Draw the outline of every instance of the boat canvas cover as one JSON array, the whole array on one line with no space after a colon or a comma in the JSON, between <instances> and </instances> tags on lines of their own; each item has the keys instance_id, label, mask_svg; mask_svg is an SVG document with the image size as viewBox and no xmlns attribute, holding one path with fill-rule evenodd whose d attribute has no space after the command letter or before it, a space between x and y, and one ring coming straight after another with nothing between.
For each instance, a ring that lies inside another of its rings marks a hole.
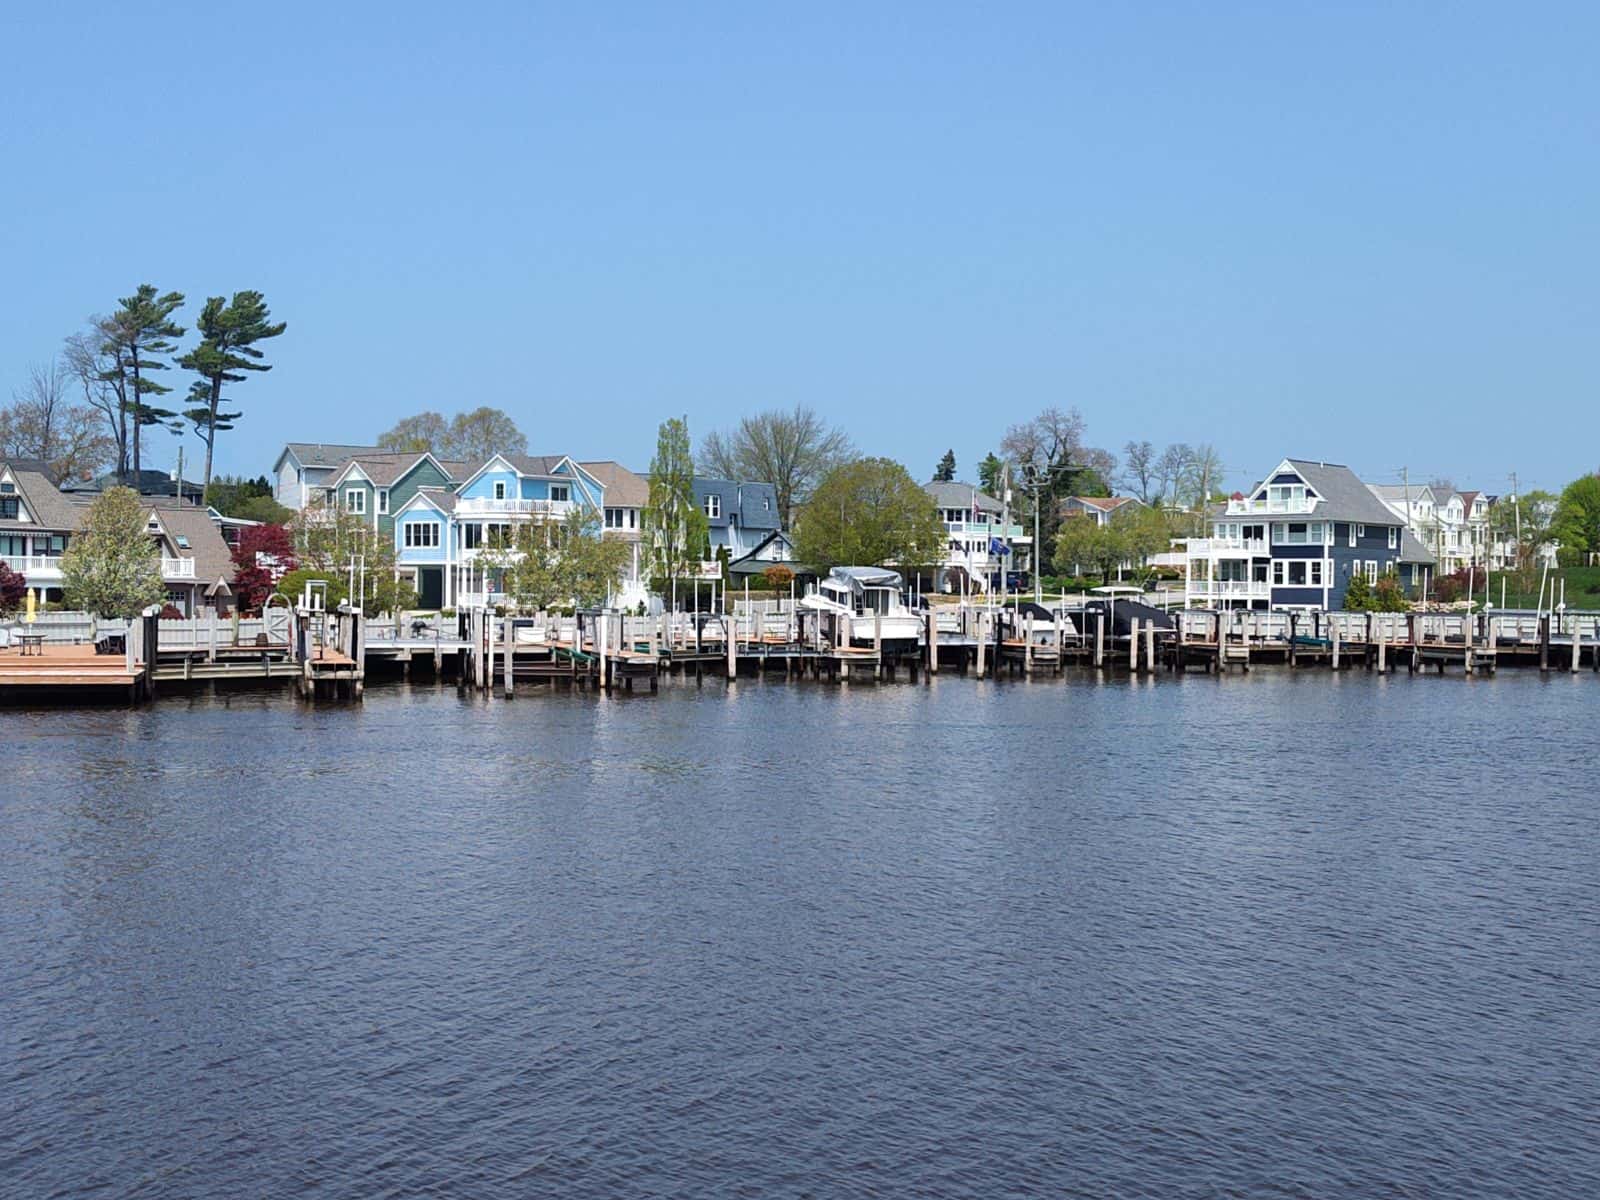
<instances>
[{"instance_id":1,"label":"boat canvas cover","mask_svg":"<svg viewBox=\"0 0 1600 1200\"><path fill-rule=\"evenodd\" d=\"M885 587L900 590L903 586L902 578L897 572L885 568L853 566L833 567L829 573L828 582L840 588L848 588L854 595L859 595L868 587Z\"/></svg>"},{"instance_id":2,"label":"boat canvas cover","mask_svg":"<svg viewBox=\"0 0 1600 1200\"><path fill-rule=\"evenodd\" d=\"M1104 612L1108 607L1112 609L1111 634L1119 637L1129 635L1132 620L1138 619L1143 627L1153 621L1157 630L1170 630L1176 628L1171 615L1156 607L1132 600L1117 600L1113 603L1092 600L1085 605L1085 612Z\"/></svg>"}]
</instances>

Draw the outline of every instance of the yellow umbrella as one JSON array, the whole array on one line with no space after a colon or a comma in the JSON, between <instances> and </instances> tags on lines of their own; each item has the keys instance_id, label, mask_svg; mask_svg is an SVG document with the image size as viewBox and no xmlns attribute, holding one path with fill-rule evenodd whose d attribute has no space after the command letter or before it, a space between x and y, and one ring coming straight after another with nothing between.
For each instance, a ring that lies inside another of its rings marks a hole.
<instances>
[{"instance_id":1,"label":"yellow umbrella","mask_svg":"<svg viewBox=\"0 0 1600 1200\"><path fill-rule=\"evenodd\" d=\"M35 620L37 605L37 594L35 589L29 588L26 594L26 602L25 623L32 624Z\"/></svg>"}]
</instances>

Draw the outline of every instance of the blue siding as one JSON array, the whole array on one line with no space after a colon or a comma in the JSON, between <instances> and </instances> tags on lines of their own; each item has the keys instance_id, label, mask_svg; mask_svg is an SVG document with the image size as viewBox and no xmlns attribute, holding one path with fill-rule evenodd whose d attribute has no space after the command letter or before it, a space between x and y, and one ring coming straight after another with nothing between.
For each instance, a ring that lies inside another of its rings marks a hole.
<instances>
[{"instance_id":1,"label":"blue siding","mask_svg":"<svg viewBox=\"0 0 1600 1200\"><path fill-rule=\"evenodd\" d=\"M398 561L402 564L435 563L445 561L450 537L450 524L445 515L424 505L409 510L397 518L395 526L395 547ZM437 547L417 548L406 548L404 529L407 525L437 523L440 528L440 543Z\"/></svg>"},{"instance_id":2,"label":"blue siding","mask_svg":"<svg viewBox=\"0 0 1600 1200\"><path fill-rule=\"evenodd\" d=\"M518 494L518 478L515 472L508 469L496 469L482 474L459 494L476 499L493 499L495 495L495 483L499 482L505 484L505 496L515 498Z\"/></svg>"}]
</instances>

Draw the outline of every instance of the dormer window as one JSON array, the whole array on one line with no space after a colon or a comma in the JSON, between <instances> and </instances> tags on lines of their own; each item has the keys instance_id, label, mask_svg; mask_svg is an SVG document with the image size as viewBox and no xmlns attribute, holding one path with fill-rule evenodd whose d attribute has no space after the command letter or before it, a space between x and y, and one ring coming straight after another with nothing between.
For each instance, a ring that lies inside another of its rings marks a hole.
<instances>
[{"instance_id":1,"label":"dormer window","mask_svg":"<svg viewBox=\"0 0 1600 1200\"><path fill-rule=\"evenodd\" d=\"M715 493L706 495L705 504L705 512L708 518L717 519L721 517L721 496Z\"/></svg>"},{"instance_id":2,"label":"dormer window","mask_svg":"<svg viewBox=\"0 0 1600 1200\"><path fill-rule=\"evenodd\" d=\"M0 482L0 495L11 495L15 494L15 483L8 481Z\"/></svg>"},{"instance_id":3,"label":"dormer window","mask_svg":"<svg viewBox=\"0 0 1600 1200\"><path fill-rule=\"evenodd\" d=\"M176 536L175 543L178 549L182 550L186 550L190 549L190 542L187 536L181 534Z\"/></svg>"}]
</instances>

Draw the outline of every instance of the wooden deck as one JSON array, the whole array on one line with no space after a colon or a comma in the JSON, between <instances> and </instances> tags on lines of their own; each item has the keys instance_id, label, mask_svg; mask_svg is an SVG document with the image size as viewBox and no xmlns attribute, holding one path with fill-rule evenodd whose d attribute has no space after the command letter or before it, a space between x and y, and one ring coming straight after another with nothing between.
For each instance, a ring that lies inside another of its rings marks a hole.
<instances>
[{"instance_id":1,"label":"wooden deck","mask_svg":"<svg viewBox=\"0 0 1600 1200\"><path fill-rule=\"evenodd\" d=\"M138 675L129 673L124 655L97 655L92 645L48 645L41 647L41 653L23 656L17 648L0 649L0 688L41 687L89 687L126 688L136 683Z\"/></svg>"}]
</instances>

